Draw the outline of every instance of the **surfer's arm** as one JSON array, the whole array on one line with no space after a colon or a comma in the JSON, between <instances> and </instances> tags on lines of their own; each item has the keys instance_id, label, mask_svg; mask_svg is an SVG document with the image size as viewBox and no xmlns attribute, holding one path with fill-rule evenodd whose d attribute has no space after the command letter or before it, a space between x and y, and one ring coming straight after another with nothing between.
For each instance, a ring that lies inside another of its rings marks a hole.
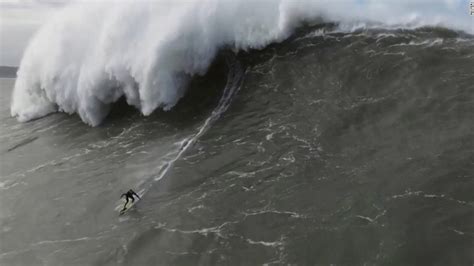
<instances>
[{"instance_id":1,"label":"surfer's arm","mask_svg":"<svg viewBox=\"0 0 474 266\"><path fill-rule=\"evenodd\" d=\"M126 197L126 193L125 193L121 195L120 198L124 197L125 195Z\"/></svg>"},{"instance_id":2,"label":"surfer's arm","mask_svg":"<svg viewBox=\"0 0 474 266\"><path fill-rule=\"evenodd\" d=\"M140 199L140 197L137 193L133 192L133 193L136 197Z\"/></svg>"}]
</instances>

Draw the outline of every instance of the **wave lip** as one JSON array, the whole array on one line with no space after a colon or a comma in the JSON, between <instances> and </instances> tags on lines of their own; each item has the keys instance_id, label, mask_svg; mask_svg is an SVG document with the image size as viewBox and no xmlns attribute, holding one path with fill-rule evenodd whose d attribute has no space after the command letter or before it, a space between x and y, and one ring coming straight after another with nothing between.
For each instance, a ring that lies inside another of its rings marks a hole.
<instances>
[{"instance_id":1,"label":"wave lip","mask_svg":"<svg viewBox=\"0 0 474 266\"><path fill-rule=\"evenodd\" d=\"M130 1L113 2L77 2L66 7L39 30L26 50L19 69L12 100L11 115L24 122L57 111L79 114L83 121L94 126L99 124L108 114L111 104L124 96L129 104L140 110L144 115L148 115L158 108L170 110L185 93L187 84L192 76L204 74L220 48L229 47L235 50L260 49L271 43L285 39L300 22L316 18L347 23L363 20L383 20L385 15L388 24L405 24L409 18L409 25L416 23L420 25L440 24L470 31L463 23L467 19L457 18L458 1L434 0L429 5L440 5L428 11L415 1L402 1L394 8L391 1L355 0L338 3L327 1L255 1L245 0L237 1L215 0L178 2L160 1Z\"/></svg>"}]
</instances>

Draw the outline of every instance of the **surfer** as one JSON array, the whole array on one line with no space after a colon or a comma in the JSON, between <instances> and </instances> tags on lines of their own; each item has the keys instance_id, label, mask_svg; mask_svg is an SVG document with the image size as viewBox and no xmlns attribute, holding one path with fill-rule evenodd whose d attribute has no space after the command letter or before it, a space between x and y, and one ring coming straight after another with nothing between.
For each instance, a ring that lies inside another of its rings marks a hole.
<instances>
[{"instance_id":1,"label":"surfer","mask_svg":"<svg viewBox=\"0 0 474 266\"><path fill-rule=\"evenodd\" d=\"M139 200L140 198L140 196L131 189L129 191L123 194L122 194L120 198L124 197L125 195L126 201L122 210L120 211L122 212L126 210L126 207L129 201L130 198L132 202L132 204L135 200L134 196L136 196Z\"/></svg>"}]
</instances>

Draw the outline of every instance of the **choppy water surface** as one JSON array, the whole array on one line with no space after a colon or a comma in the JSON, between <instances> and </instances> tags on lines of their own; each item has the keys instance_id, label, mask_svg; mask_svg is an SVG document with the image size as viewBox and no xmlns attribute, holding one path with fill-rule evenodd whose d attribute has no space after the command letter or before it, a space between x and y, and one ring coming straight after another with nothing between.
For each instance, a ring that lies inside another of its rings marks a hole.
<instances>
[{"instance_id":1,"label":"choppy water surface","mask_svg":"<svg viewBox=\"0 0 474 266\"><path fill-rule=\"evenodd\" d=\"M117 104L102 126L91 128L75 116L55 114L27 123L19 123L9 116L10 93L14 79L0 79L1 94L0 264L5 265L172 265L334 264L351 265L372 264L395 265L472 265L474 228L474 120L474 45L473 38L443 29L393 30L366 30L349 33L334 32L328 27L305 28L285 42L218 61L207 75L194 80L186 97L170 112L157 112L145 118L123 103ZM143 200L124 216L118 216L119 195L130 188L143 192Z\"/></svg>"}]
</instances>

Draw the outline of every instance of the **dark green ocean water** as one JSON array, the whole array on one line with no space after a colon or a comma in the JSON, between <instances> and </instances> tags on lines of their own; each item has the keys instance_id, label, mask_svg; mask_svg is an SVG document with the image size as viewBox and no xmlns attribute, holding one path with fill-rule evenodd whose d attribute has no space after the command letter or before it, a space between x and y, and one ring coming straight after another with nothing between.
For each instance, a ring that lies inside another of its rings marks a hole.
<instances>
[{"instance_id":1,"label":"dark green ocean water","mask_svg":"<svg viewBox=\"0 0 474 266\"><path fill-rule=\"evenodd\" d=\"M193 81L185 98L170 112L159 111L145 118L124 103L116 104L106 121L99 127L88 127L76 115L54 114L25 124L10 117L9 106L14 79L0 79L0 157L0 265L7 265L412 265L473 265L474 256L474 39L445 29L429 28L413 30L367 30L350 33L333 32L324 28L304 28L287 41L256 51L221 57L206 75ZM125 215L118 216L119 195L130 188L140 191L143 199Z\"/></svg>"}]
</instances>

